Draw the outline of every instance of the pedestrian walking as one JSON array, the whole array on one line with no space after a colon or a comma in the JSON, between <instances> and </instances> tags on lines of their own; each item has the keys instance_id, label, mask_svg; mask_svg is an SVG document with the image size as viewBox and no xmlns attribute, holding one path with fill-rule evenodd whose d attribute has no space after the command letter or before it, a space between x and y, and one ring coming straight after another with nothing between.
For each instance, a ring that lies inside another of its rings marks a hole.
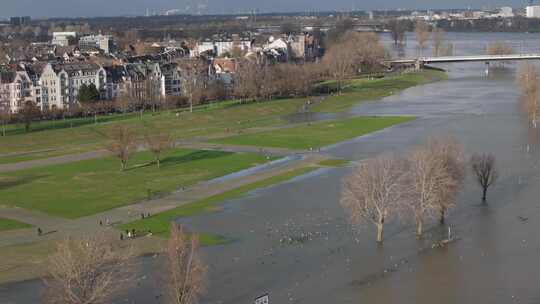
<instances>
[{"instance_id":1,"label":"pedestrian walking","mask_svg":"<svg viewBox=\"0 0 540 304\"><path fill-rule=\"evenodd\" d=\"M41 228L37 227L39 228L37 228L38 236L42 236L42 232L43 233Z\"/></svg>"},{"instance_id":2,"label":"pedestrian walking","mask_svg":"<svg viewBox=\"0 0 540 304\"><path fill-rule=\"evenodd\" d=\"M123 241L124 240L124 236L123 233L120 233L120 240Z\"/></svg>"},{"instance_id":3,"label":"pedestrian walking","mask_svg":"<svg viewBox=\"0 0 540 304\"><path fill-rule=\"evenodd\" d=\"M141 219L144 219L145 217L144 213L139 214L141 215Z\"/></svg>"},{"instance_id":4,"label":"pedestrian walking","mask_svg":"<svg viewBox=\"0 0 540 304\"><path fill-rule=\"evenodd\" d=\"M103 224L102 220L99 220L99 225L102 226L103 226Z\"/></svg>"},{"instance_id":5,"label":"pedestrian walking","mask_svg":"<svg viewBox=\"0 0 540 304\"><path fill-rule=\"evenodd\" d=\"M132 229L132 237L134 238L136 234L135 233L135 229Z\"/></svg>"}]
</instances>

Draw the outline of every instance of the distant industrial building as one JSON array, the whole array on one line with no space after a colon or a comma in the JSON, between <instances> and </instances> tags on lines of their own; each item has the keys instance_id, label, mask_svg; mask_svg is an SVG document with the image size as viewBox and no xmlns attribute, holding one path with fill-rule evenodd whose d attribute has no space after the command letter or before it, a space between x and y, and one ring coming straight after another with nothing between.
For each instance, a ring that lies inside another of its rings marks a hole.
<instances>
[{"instance_id":1,"label":"distant industrial building","mask_svg":"<svg viewBox=\"0 0 540 304\"><path fill-rule=\"evenodd\" d=\"M526 9L526 17L529 18L540 18L540 6L527 6Z\"/></svg>"},{"instance_id":2,"label":"distant industrial building","mask_svg":"<svg viewBox=\"0 0 540 304\"><path fill-rule=\"evenodd\" d=\"M11 17L10 20L10 24L14 26L28 25L30 23L31 19L31 17L27 16L19 16L15 17Z\"/></svg>"},{"instance_id":3,"label":"distant industrial building","mask_svg":"<svg viewBox=\"0 0 540 304\"><path fill-rule=\"evenodd\" d=\"M53 38L51 43L54 45L65 47L70 45L70 39L74 39L78 36L76 32L53 32Z\"/></svg>"},{"instance_id":4,"label":"distant industrial building","mask_svg":"<svg viewBox=\"0 0 540 304\"><path fill-rule=\"evenodd\" d=\"M114 42L112 36L108 35L99 35L92 35L81 37L79 41L79 46L80 50L84 52L93 50L97 49L102 50L106 55L114 51Z\"/></svg>"}]
</instances>

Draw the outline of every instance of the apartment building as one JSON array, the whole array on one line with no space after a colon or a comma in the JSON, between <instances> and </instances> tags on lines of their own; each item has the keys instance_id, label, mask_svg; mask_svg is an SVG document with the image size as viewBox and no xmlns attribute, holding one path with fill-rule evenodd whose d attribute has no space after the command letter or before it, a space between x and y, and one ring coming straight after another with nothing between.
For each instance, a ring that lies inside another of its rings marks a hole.
<instances>
[{"instance_id":1,"label":"apartment building","mask_svg":"<svg viewBox=\"0 0 540 304\"><path fill-rule=\"evenodd\" d=\"M0 73L0 106L2 111L8 111L11 113L17 113L24 105L28 101L37 102L33 93L34 88L32 81L29 76L25 71L8 71Z\"/></svg>"},{"instance_id":2,"label":"apartment building","mask_svg":"<svg viewBox=\"0 0 540 304\"><path fill-rule=\"evenodd\" d=\"M78 91L82 85L95 85L98 90L102 94L102 98L106 98L106 88L107 78L106 71L98 64L84 62L86 63L74 63L56 64L48 63L42 73L40 78L42 99L42 108L48 108L67 109L70 105L78 104Z\"/></svg>"}]
</instances>

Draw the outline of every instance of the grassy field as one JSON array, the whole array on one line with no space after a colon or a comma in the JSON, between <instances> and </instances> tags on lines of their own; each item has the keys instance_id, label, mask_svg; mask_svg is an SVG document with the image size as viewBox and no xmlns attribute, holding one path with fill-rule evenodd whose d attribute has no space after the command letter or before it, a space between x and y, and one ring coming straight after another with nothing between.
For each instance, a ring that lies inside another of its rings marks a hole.
<instances>
[{"instance_id":1,"label":"grassy field","mask_svg":"<svg viewBox=\"0 0 540 304\"><path fill-rule=\"evenodd\" d=\"M8 173L0 174L0 194L3 204L41 211L53 215L69 218L75 218L101 212L147 198L149 193L153 196L175 190L182 186L188 186L200 181L207 180L241 170L267 161L264 156L256 154L178 149L166 154L159 169L152 164L153 158L149 152L142 152L134 154L130 161L130 169L121 172L119 160L111 157L95 159L29 169Z\"/></svg>"},{"instance_id":2,"label":"grassy field","mask_svg":"<svg viewBox=\"0 0 540 304\"><path fill-rule=\"evenodd\" d=\"M392 126L401 123L409 121L414 119L414 117L358 117L344 120L326 121L309 124L304 124L288 128L235 136L212 140L212 142L225 144L238 145L270 147L296 149L306 149L313 148L315 149L350 139Z\"/></svg>"},{"instance_id":3,"label":"grassy field","mask_svg":"<svg viewBox=\"0 0 540 304\"><path fill-rule=\"evenodd\" d=\"M294 170L231 190L218 195L212 196L205 199L190 203L162 213L154 215L151 217L120 225L118 228L122 230L129 229L134 229L137 231L150 231L155 235L164 237L168 237L169 233L170 223L177 218L182 217L187 217L204 213L220 210L218 205L224 201L240 197L245 194L253 190L270 186L289 180L297 176L303 175L317 169L314 167L306 167ZM207 245L223 243L226 240L217 236L203 234L201 238Z\"/></svg>"},{"instance_id":4,"label":"grassy field","mask_svg":"<svg viewBox=\"0 0 540 304\"><path fill-rule=\"evenodd\" d=\"M320 166L327 167L342 167L346 166L351 163L350 162L349 160L341 159L327 159L325 160L321 161L317 164Z\"/></svg>"},{"instance_id":5,"label":"grassy field","mask_svg":"<svg viewBox=\"0 0 540 304\"><path fill-rule=\"evenodd\" d=\"M272 101L243 104L228 102L222 105L190 113L183 112L177 117L175 111L164 111L153 113L149 112L141 118L137 115L131 115L125 119L96 124L89 124L78 127L46 130L0 137L0 154L35 151L50 150L65 154L90 151L102 148L107 141L107 134L120 124L129 125L141 138L149 126L161 130L168 130L176 139L185 139L197 137L225 136L238 133L251 128L273 126L283 124L281 116L293 113L304 103L305 99L285 99ZM42 157L38 155L33 159ZM69 141L64 140L69 137ZM15 156L10 154L10 158Z\"/></svg>"},{"instance_id":6,"label":"grassy field","mask_svg":"<svg viewBox=\"0 0 540 304\"><path fill-rule=\"evenodd\" d=\"M433 70L428 70L420 72L410 73L382 78L370 79L364 78L351 80L346 83L341 95L335 95L329 96L321 103L315 105L310 109L315 112L341 112L347 110L357 103L376 100L385 97L389 96L397 92L415 86L448 78L444 72ZM336 81L329 81L319 84L317 89L322 92L335 90L336 85Z\"/></svg>"},{"instance_id":7,"label":"grassy field","mask_svg":"<svg viewBox=\"0 0 540 304\"><path fill-rule=\"evenodd\" d=\"M31 225L14 220L0 217L0 232L4 231L20 229L29 228L33 226Z\"/></svg>"}]
</instances>

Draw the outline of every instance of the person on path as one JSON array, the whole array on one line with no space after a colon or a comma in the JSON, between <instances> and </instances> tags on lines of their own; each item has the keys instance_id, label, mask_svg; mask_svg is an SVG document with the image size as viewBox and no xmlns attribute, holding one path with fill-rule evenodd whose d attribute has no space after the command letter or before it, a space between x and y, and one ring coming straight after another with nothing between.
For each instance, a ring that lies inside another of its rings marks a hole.
<instances>
[{"instance_id":1,"label":"person on path","mask_svg":"<svg viewBox=\"0 0 540 304\"><path fill-rule=\"evenodd\" d=\"M42 230L42 229L38 227L37 229L38 235L38 236L42 236L43 231Z\"/></svg>"}]
</instances>

